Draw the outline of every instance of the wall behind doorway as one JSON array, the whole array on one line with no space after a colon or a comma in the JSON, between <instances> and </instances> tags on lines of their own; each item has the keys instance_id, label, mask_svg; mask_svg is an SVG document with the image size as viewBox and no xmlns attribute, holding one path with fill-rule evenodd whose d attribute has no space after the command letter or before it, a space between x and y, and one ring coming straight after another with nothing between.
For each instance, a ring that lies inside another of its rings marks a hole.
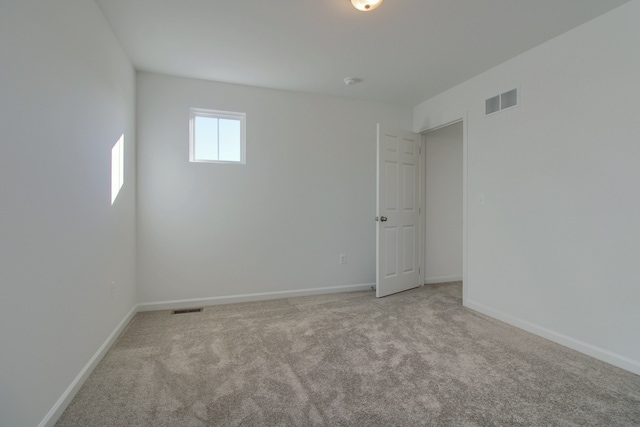
<instances>
[{"instance_id":1,"label":"wall behind doorway","mask_svg":"<svg viewBox=\"0 0 640 427\"><path fill-rule=\"evenodd\" d=\"M137 74L139 146L138 179L138 281L140 302L151 303L190 299L212 299L274 295L282 297L283 293L364 286L368 288L375 280L376 123L381 122L393 128L411 128L411 108L391 105L144 73ZM247 165L188 163L188 123L190 106L247 113ZM346 264L339 264L340 253L346 254Z\"/></svg>"},{"instance_id":2,"label":"wall behind doorway","mask_svg":"<svg viewBox=\"0 0 640 427\"><path fill-rule=\"evenodd\" d=\"M458 280L462 280L463 272L463 123L459 122L425 134L426 146L426 220L425 283L437 283Z\"/></svg>"}]
</instances>

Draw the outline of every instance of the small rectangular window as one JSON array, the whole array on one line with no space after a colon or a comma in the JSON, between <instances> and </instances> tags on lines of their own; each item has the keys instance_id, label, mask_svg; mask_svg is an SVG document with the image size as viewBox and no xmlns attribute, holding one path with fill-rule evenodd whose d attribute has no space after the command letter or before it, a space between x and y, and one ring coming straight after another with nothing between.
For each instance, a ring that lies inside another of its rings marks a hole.
<instances>
[{"instance_id":1,"label":"small rectangular window","mask_svg":"<svg viewBox=\"0 0 640 427\"><path fill-rule=\"evenodd\" d=\"M246 113L211 110L198 108L190 108L189 162L230 163L246 164L245 146L245 132Z\"/></svg>"}]
</instances>

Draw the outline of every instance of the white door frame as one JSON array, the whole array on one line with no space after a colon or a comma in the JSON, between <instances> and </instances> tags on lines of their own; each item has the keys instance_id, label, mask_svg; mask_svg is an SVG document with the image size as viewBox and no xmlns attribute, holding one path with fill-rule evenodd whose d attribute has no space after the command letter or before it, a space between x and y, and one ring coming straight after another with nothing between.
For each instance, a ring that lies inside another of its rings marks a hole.
<instances>
[{"instance_id":1,"label":"white door frame","mask_svg":"<svg viewBox=\"0 0 640 427\"><path fill-rule=\"evenodd\" d=\"M421 136L422 154L422 168L423 174L421 177L421 203L423 215L420 218L422 230L420 234L420 245L422 256L424 256L426 249L426 199L422 193L426 190L426 158L424 154L426 150L426 134L444 127L460 122L463 124L463 240L462 244L463 252L462 256L463 282L463 305L467 305L468 295L467 266L468 205L468 144L467 133L468 113L465 111L456 115L430 124L420 129L418 132Z\"/></svg>"}]
</instances>

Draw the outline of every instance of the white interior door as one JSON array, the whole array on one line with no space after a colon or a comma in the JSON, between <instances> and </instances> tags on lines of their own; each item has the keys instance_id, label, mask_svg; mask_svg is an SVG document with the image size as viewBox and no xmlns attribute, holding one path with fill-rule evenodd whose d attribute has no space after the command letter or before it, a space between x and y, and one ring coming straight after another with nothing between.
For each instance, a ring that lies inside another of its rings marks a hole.
<instances>
[{"instance_id":1,"label":"white interior door","mask_svg":"<svg viewBox=\"0 0 640 427\"><path fill-rule=\"evenodd\" d=\"M419 195L420 157L420 136L412 132L385 128L378 124L377 133L377 230L376 234L377 254L376 297L382 297L419 286L420 272L419 227L420 201Z\"/></svg>"}]
</instances>

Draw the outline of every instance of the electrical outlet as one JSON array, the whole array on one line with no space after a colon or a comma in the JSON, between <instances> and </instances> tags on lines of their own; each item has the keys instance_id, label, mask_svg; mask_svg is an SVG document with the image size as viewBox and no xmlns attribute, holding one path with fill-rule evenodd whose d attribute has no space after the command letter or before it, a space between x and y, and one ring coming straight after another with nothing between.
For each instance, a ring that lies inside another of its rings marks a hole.
<instances>
[{"instance_id":1,"label":"electrical outlet","mask_svg":"<svg viewBox=\"0 0 640 427\"><path fill-rule=\"evenodd\" d=\"M340 254L339 257L339 263L342 264L346 264L347 262L347 258L346 254Z\"/></svg>"},{"instance_id":2,"label":"electrical outlet","mask_svg":"<svg viewBox=\"0 0 640 427\"><path fill-rule=\"evenodd\" d=\"M115 295L115 281L112 281L110 287L110 295L111 299L114 299Z\"/></svg>"}]
</instances>

